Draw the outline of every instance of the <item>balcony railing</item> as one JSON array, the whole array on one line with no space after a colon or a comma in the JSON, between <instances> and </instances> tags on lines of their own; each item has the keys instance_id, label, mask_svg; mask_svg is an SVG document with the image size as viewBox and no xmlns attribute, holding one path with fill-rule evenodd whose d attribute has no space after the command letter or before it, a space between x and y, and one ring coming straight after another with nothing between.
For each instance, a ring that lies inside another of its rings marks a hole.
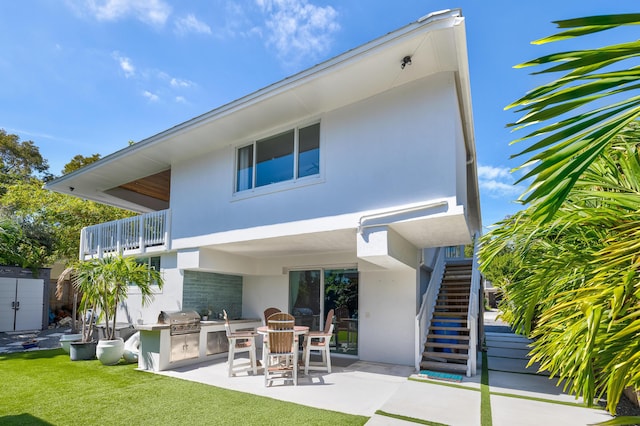
<instances>
[{"instance_id":1,"label":"balcony railing","mask_svg":"<svg viewBox=\"0 0 640 426\"><path fill-rule=\"evenodd\" d=\"M164 210L104 223L83 228L81 232L80 251L80 259L84 260L97 257L99 258L113 254L140 254L152 251L162 251L170 249L170 210Z\"/></svg>"}]
</instances>

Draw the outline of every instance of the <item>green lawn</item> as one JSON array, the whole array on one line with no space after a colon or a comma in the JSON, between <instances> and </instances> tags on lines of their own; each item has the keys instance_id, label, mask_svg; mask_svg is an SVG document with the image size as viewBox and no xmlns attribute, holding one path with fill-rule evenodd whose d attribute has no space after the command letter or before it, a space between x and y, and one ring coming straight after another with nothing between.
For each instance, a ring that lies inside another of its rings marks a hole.
<instances>
[{"instance_id":1,"label":"green lawn","mask_svg":"<svg viewBox=\"0 0 640 426\"><path fill-rule=\"evenodd\" d=\"M312 408L295 404L158 375L135 371L136 364L109 366L102 366L99 361L70 361L69 355L60 349L0 355L0 425L87 425L91 424L110 425L285 425L299 424L310 425L363 425L369 418Z\"/></svg>"}]
</instances>

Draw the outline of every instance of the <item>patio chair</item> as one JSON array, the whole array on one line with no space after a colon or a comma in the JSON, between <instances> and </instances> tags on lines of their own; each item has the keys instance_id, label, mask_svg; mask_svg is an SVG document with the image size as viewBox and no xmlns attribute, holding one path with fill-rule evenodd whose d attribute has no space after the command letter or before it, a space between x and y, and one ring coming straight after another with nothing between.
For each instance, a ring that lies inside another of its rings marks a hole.
<instances>
[{"instance_id":1,"label":"patio chair","mask_svg":"<svg viewBox=\"0 0 640 426\"><path fill-rule=\"evenodd\" d=\"M295 320L293 316L287 313L279 312L268 317L267 321L268 331L268 339L263 346L265 366L264 365L265 385L266 387L274 380L279 379L288 380L289 376L293 380L293 384L297 386L298 356L298 351L297 344L294 333L294 326Z\"/></svg>"},{"instance_id":2,"label":"patio chair","mask_svg":"<svg viewBox=\"0 0 640 426\"><path fill-rule=\"evenodd\" d=\"M238 365L234 366L236 353L248 352L250 359L248 364L243 366L245 370L252 370L254 375L257 375L256 347L255 340L256 333L251 331L242 331L232 332L230 326L226 310L223 310L223 314L225 322L225 329L227 338L229 342L228 363L228 376L231 377L235 374L234 368L239 367Z\"/></svg>"},{"instance_id":3,"label":"patio chair","mask_svg":"<svg viewBox=\"0 0 640 426\"><path fill-rule=\"evenodd\" d=\"M340 349L340 342L339 340L340 332L345 332L342 334L346 334L347 342L347 348L351 343L351 335L353 331L353 323L350 319L348 306L342 306L335 309L335 315L337 319L336 324L337 333L336 334L336 349Z\"/></svg>"},{"instance_id":4,"label":"patio chair","mask_svg":"<svg viewBox=\"0 0 640 426\"><path fill-rule=\"evenodd\" d=\"M304 342L304 363L305 367L304 371L306 376L309 370L325 370L331 374L330 341L333 335L334 324L333 323L334 311L332 308L327 315L324 330L318 331L310 331L306 336ZM319 351L322 356L322 363L310 362L310 355L311 351Z\"/></svg>"},{"instance_id":5,"label":"patio chair","mask_svg":"<svg viewBox=\"0 0 640 426\"><path fill-rule=\"evenodd\" d=\"M281 312L281 310L275 307L269 307L264 310L264 325L267 326L267 319L273 314Z\"/></svg>"},{"instance_id":6,"label":"patio chair","mask_svg":"<svg viewBox=\"0 0 640 426\"><path fill-rule=\"evenodd\" d=\"M264 325L267 326L267 319L273 314L281 312L282 311L278 308L274 307L269 307L264 310ZM268 336L264 334L263 339L263 345L267 343L268 341Z\"/></svg>"}]
</instances>

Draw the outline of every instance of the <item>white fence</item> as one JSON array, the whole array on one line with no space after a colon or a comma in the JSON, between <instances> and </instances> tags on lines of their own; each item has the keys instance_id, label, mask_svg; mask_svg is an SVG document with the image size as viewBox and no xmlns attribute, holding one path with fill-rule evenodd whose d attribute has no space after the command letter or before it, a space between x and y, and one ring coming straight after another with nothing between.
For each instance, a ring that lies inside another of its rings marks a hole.
<instances>
[{"instance_id":1,"label":"white fence","mask_svg":"<svg viewBox=\"0 0 640 426\"><path fill-rule=\"evenodd\" d=\"M83 228L81 232L80 251L79 255L82 260L113 254L136 254L170 249L170 210L164 210L104 223Z\"/></svg>"}]
</instances>

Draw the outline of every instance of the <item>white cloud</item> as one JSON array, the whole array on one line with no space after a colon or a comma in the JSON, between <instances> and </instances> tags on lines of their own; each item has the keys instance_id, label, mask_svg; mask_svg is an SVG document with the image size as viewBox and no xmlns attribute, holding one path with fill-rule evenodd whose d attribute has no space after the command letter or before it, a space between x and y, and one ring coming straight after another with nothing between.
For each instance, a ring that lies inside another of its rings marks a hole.
<instances>
[{"instance_id":1,"label":"white cloud","mask_svg":"<svg viewBox=\"0 0 640 426\"><path fill-rule=\"evenodd\" d=\"M190 33L211 34L212 32L210 26L203 22L197 19L194 14L190 14L185 17L177 19L175 22L175 31L177 34L184 35Z\"/></svg>"},{"instance_id":2,"label":"white cloud","mask_svg":"<svg viewBox=\"0 0 640 426\"><path fill-rule=\"evenodd\" d=\"M150 102L155 102L159 100L159 96L149 91L145 90L143 93L143 96L147 98Z\"/></svg>"},{"instance_id":3,"label":"white cloud","mask_svg":"<svg viewBox=\"0 0 640 426\"><path fill-rule=\"evenodd\" d=\"M499 198L506 197L511 198L516 197L523 193L524 189L519 185L514 185L515 179L509 169L505 167L499 167L479 165L477 170L480 189L487 195L493 198Z\"/></svg>"},{"instance_id":4,"label":"white cloud","mask_svg":"<svg viewBox=\"0 0 640 426\"><path fill-rule=\"evenodd\" d=\"M67 0L67 4L81 13L86 13L92 16L99 21L114 21L132 16L137 19L147 24L159 26L164 25L171 13L171 7L164 0Z\"/></svg>"},{"instance_id":5,"label":"white cloud","mask_svg":"<svg viewBox=\"0 0 640 426\"><path fill-rule=\"evenodd\" d=\"M479 179L483 179L510 178L511 174L509 169L505 167L498 167L479 165L477 171Z\"/></svg>"},{"instance_id":6,"label":"white cloud","mask_svg":"<svg viewBox=\"0 0 640 426\"><path fill-rule=\"evenodd\" d=\"M174 77L170 79L170 85L175 88L186 88L191 87L195 84L194 83L188 80L183 79L179 79Z\"/></svg>"},{"instance_id":7,"label":"white cloud","mask_svg":"<svg viewBox=\"0 0 640 426\"><path fill-rule=\"evenodd\" d=\"M179 103L186 104L187 102L185 97L181 96L176 96L175 99L176 102Z\"/></svg>"},{"instance_id":8,"label":"white cloud","mask_svg":"<svg viewBox=\"0 0 640 426\"><path fill-rule=\"evenodd\" d=\"M127 57L121 55L117 52L113 52L112 56L119 64L120 68L124 73L127 78L135 76L136 71L135 67L132 63L131 59Z\"/></svg>"},{"instance_id":9,"label":"white cloud","mask_svg":"<svg viewBox=\"0 0 640 426\"><path fill-rule=\"evenodd\" d=\"M326 52L329 48L332 34L340 29L337 19L338 13L332 6L321 7L310 3L306 0L255 0L259 8L266 14L267 42L275 47L280 57L285 57L289 60L295 60L298 55L307 55L314 56Z\"/></svg>"}]
</instances>

